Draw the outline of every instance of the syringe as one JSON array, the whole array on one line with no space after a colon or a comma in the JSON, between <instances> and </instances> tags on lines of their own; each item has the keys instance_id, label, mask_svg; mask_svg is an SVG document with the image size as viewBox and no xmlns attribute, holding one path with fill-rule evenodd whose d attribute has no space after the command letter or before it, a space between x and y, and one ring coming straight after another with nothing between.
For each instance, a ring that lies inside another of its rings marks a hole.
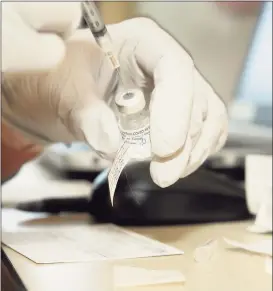
<instances>
[{"instance_id":1,"label":"syringe","mask_svg":"<svg viewBox=\"0 0 273 291\"><path fill-rule=\"evenodd\" d=\"M96 5L93 1L84 1L82 2L83 12L83 16L96 41L97 43L104 52L109 59L112 66L114 70L118 72L120 79L120 64L117 57L115 56L114 51L112 44L111 38L103 21L99 11Z\"/></svg>"}]
</instances>

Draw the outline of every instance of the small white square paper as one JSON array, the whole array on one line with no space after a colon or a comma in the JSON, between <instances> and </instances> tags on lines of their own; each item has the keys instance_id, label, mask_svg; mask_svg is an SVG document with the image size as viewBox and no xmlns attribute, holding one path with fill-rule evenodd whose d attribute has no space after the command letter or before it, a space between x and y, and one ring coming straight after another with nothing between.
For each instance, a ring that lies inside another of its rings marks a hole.
<instances>
[{"instance_id":1,"label":"small white square paper","mask_svg":"<svg viewBox=\"0 0 273 291\"><path fill-rule=\"evenodd\" d=\"M264 255L272 256L272 239L267 239L259 240L255 242L248 243L244 243L228 239L224 238L224 241L229 245L235 248L237 248L248 251L250 252L259 254Z\"/></svg>"}]
</instances>

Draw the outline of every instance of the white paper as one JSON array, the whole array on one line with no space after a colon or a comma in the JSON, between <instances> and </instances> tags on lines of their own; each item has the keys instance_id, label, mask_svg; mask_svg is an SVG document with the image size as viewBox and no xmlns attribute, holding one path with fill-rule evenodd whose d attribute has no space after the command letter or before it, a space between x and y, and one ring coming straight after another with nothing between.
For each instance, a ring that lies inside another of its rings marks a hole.
<instances>
[{"instance_id":1,"label":"white paper","mask_svg":"<svg viewBox=\"0 0 273 291\"><path fill-rule=\"evenodd\" d=\"M194 258L196 262L201 263L209 261L211 259L218 244L217 240L216 240L213 239L208 241L202 245L196 248L194 254Z\"/></svg>"},{"instance_id":2,"label":"white paper","mask_svg":"<svg viewBox=\"0 0 273 291\"><path fill-rule=\"evenodd\" d=\"M272 238L270 239L265 239L254 242L248 243L244 243L228 239L224 238L224 241L229 245L233 247L242 249L247 251L264 255L267 255L272 256Z\"/></svg>"},{"instance_id":3,"label":"white paper","mask_svg":"<svg viewBox=\"0 0 273 291\"><path fill-rule=\"evenodd\" d=\"M123 142L117 153L109 173L108 178L109 189L110 195L110 199L113 206L114 196L117 184L121 173L124 168L131 160L146 159L151 155L150 130L150 126L149 124L137 130L125 130L120 128L122 136Z\"/></svg>"},{"instance_id":4,"label":"white paper","mask_svg":"<svg viewBox=\"0 0 273 291\"><path fill-rule=\"evenodd\" d=\"M246 191L247 205L249 210L252 214L256 216L255 220L254 225L248 228L249 231L259 233L263 233L272 232L272 156L254 155L250 155L246 157Z\"/></svg>"},{"instance_id":5,"label":"white paper","mask_svg":"<svg viewBox=\"0 0 273 291\"><path fill-rule=\"evenodd\" d=\"M183 251L177 249L146 237L111 224L93 225L59 226L55 224L55 226L40 227L36 224L35 228L26 226L26 224L21 228L17 226L16 231L13 223L10 228L3 223L2 240L3 243L28 258L37 263L82 262L96 260L112 260L158 256L179 255L183 254Z\"/></svg>"},{"instance_id":6,"label":"white paper","mask_svg":"<svg viewBox=\"0 0 273 291\"><path fill-rule=\"evenodd\" d=\"M114 269L114 274L115 286L120 287L139 286L156 285L160 284L177 283L183 283L185 280L185 278L181 272L176 270L155 270L140 268L124 266L119 266Z\"/></svg>"},{"instance_id":7,"label":"white paper","mask_svg":"<svg viewBox=\"0 0 273 291\"><path fill-rule=\"evenodd\" d=\"M272 232L272 187L268 188L268 189L264 194L258 211L257 212L256 218L253 225L252 225L247 229L251 232L258 233L268 233Z\"/></svg>"},{"instance_id":8,"label":"white paper","mask_svg":"<svg viewBox=\"0 0 273 291\"><path fill-rule=\"evenodd\" d=\"M245 184L246 182L247 205L249 210L252 214L256 215L259 209L264 196L267 191L269 187L272 187L272 156L254 155L247 155L245 164L246 172L246 179Z\"/></svg>"},{"instance_id":9,"label":"white paper","mask_svg":"<svg viewBox=\"0 0 273 291\"><path fill-rule=\"evenodd\" d=\"M116 186L117 184L121 173L124 168L129 161L130 159L129 151L130 149L130 145L125 142L124 142L118 151L112 166L109 172L108 177L108 181L110 196L111 202L113 206L113 203Z\"/></svg>"},{"instance_id":10,"label":"white paper","mask_svg":"<svg viewBox=\"0 0 273 291\"><path fill-rule=\"evenodd\" d=\"M151 151L150 130L150 124L146 124L145 126L136 130L125 130L122 128L120 128L121 132L122 138L124 142L130 145L130 157L133 159L140 159L140 160L149 158L151 155Z\"/></svg>"}]
</instances>

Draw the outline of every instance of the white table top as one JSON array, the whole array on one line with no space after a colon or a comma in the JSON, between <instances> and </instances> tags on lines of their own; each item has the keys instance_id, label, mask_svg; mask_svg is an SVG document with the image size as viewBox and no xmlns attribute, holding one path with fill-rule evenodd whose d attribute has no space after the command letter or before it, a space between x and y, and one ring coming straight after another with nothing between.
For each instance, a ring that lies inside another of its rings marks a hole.
<instances>
[{"instance_id":1,"label":"white table top","mask_svg":"<svg viewBox=\"0 0 273 291\"><path fill-rule=\"evenodd\" d=\"M223 236L240 241L258 239L264 236L247 232L246 228L251 222L241 222L239 223L225 223L187 226L132 228L136 232L153 238L181 249L186 253L182 256L162 257L118 261L110 263L100 263L96 262L84 263L36 264L8 247L4 246L7 255L29 291L91 291L133 290L146 291L242 291L267 291L272 290L272 277L265 272L265 258L261 256L239 251L229 250L220 242ZM43 198L51 192L51 196L62 196L71 194L88 195L92 186L84 184L71 186L62 186L62 181L53 182L48 180L43 182L43 188L47 188L46 193L37 193L37 189L42 189L38 186L45 175L40 171L34 170L30 164L13 182L2 186L2 203L7 204L12 204L17 201L24 201L35 198ZM113 282L113 268L118 265L122 265L153 269L168 269L182 271L187 281L182 284L160 285L145 287L115 288ZM219 244L211 260L205 263L197 263L194 259L194 250L210 239L219 239ZM85 224L90 223L90 218L86 215L71 215L67 216L44 218L43 223L47 223L59 225L68 224ZM25 185L25 181L33 181L32 184ZM79 190L76 194L75 189Z\"/></svg>"},{"instance_id":2,"label":"white table top","mask_svg":"<svg viewBox=\"0 0 273 291\"><path fill-rule=\"evenodd\" d=\"M4 246L6 253L29 291L50 291L55 290L76 291L109 291L113 290L166 291L220 291L238 290L243 291L272 290L272 277L265 272L265 258L259 255L227 249L223 244L221 239L223 236L241 241L250 239L261 238L261 236L249 233L246 229L250 222L242 222L238 223L230 223L187 226L132 228L132 230L184 250L185 254L181 256L160 257L128 260L101 263L97 262L83 263L41 264L36 264L8 247ZM118 288L114 286L113 270L116 265L123 265L151 269L166 269L182 271L186 278L186 282L182 284L158 285L146 287L134 287ZM194 249L204 243L209 239L219 239L219 243L210 261L198 263L194 260ZM91 221L86 215L70 215L66 217L54 217L44 218L46 222L60 225L72 222L79 224L85 224Z\"/></svg>"}]
</instances>

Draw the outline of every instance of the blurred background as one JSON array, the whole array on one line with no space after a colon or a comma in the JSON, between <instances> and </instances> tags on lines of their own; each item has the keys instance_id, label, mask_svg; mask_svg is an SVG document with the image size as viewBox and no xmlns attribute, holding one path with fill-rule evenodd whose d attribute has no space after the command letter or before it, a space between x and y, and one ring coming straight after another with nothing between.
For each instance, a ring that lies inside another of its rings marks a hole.
<instances>
[{"instance_id":1,"label":"blurred background","mask_svg":"<svg viewBox=\"0 0 273 291\"><path fill-rule=\"evenodd\" d=\"M188 2L173 2L169 1L163 2L135 2L97 1L99 8L107 24L117 23L130 18L141 16L146 16L155 20L160 26L166 30L182 45L190 52L197 67L208 80L229 107L230 121L230 135L227 146L262 153L272 153L272 2ZM70 169L80 171L98 171L108 166L108 162L100 159L84 144L75 144L68 147L64 144L51 146L38 160L44 167L55 168Z\"/></svg>"},{"instance_id":2,"label":"blurred background","mask_svg":"<svg viewBox=\"0 0 273 291\"><path fill-rule=\"evenodd\" d=\"M262 7L262 2L229 2L219 3L213 2L173 2L169 1L161 2L154 1L150 2L107 2L99 1L99 6L105 19L106 23L115 23L130 18L138 16L146 16L155 20L160 26L166 30L182 45L188 50L194 59L196 65L211 83L224 100L229 101L234 97L239 78L252 38Z\"/></svg>"}]
</instances>

